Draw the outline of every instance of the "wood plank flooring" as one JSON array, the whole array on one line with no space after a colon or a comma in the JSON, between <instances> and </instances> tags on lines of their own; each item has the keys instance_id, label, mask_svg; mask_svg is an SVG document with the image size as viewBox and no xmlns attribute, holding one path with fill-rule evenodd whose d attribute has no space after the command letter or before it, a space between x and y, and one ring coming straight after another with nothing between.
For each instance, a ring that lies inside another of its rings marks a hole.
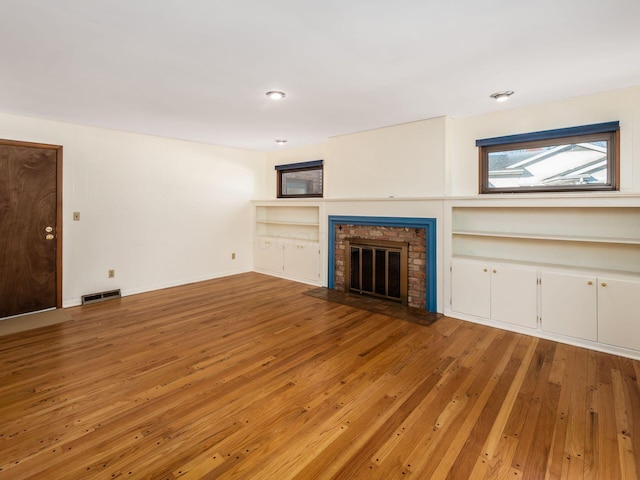
<instances>
[{"instance_id":1,"label":"wood plank flooring","mask_svg":"<svg viewBox=\"0 0 640 480\"><path fill-rule=\"evenodd\" d=\"M443 317L428 327L303 294L311 286L251 273L68 309L73 321L1 337L0 348L0 479L407 479L637 479L640 471L640 362Z\"/></svg>"}]
</instances>

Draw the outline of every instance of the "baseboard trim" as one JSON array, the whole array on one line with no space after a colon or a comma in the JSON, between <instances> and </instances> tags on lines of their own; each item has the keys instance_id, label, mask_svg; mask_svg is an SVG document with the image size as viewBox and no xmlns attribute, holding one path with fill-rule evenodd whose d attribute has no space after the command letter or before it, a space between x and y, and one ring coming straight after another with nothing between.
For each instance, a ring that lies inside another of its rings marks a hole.
<instances>
[{"instance_id":1,"label":"baseboard trim","mask_svg":"<svg viewBox=\"0 0 640 480\"><path fill-rule=\"evenodd\" d=\"M450 309L445 309L445 315L449 317L491 327L523 334L574 346L633 359L640 360L640 352L625 348L600 343L543 331L539 329L533 329L522 327L512 324L500 322L451 311Z\"/></svg>"}]
</instances>

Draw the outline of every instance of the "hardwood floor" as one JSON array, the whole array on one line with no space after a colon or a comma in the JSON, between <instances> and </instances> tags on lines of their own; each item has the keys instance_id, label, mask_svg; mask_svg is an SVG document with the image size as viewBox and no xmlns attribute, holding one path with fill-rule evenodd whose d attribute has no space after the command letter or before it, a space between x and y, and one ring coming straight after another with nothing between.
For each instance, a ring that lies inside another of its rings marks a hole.
<instances>
[{"instance_id":1,"label":"hardwood floor","mask_svg":"<svg viewBox=\"0 0 640 480\"><path fill-rule=\"evenodd\" d=\"M313 287L251 273L69 309L72 321L0 338L0 479L202 479L463 479L543 478L635 479L640 472L640 362L442 317L429 327L302 294Z\"/></svg>"}]
</instances>

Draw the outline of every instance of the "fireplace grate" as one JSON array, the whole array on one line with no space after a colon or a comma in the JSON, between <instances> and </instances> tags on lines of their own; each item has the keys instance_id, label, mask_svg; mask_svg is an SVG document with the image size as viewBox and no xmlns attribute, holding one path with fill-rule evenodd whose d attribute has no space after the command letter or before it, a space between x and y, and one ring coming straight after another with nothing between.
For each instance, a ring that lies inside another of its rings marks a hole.
<instances>
[{"instance_id":1,"label":"fireplace grate","mask_svg":"<svg viewBox=\"0 0 640 480\"><path fill-rule=\"evenodd\" d=\"M407 292L408 276L407 272L408 254L408 243L349 238L345 241L346 251L346 270L347 274L345 291L383 298L407 305Z\"/></svg>"}]
</instances>

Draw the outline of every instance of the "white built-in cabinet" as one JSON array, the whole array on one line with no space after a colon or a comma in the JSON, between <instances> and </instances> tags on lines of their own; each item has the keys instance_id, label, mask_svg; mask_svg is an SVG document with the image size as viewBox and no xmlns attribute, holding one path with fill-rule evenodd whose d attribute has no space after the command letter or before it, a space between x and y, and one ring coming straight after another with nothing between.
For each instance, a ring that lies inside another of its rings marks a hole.
<instances>
[{"instance_id":1,"label":"white built-in cabinet","mask_svg":"<svg viewBox=\"0 0 640 480\"><path fill-rule=\"evenodd\" d=\"M598 341L603 343L640 351L640 281L634 280L625 280L603 277L599 277L597 286L598 308Z\"/></svg>"},{"instance_id":2,"label":"white built-in cabinet","mask_svg":"<svg viewBox=\"0 0 640 480\"><path fill-rule=\"evenodd\" d=\"M451 297L450 314L464 318L490 321L494 324L519 325L518 330L552 338L572 340L576 343L586 341L585 345L620 348L640 352L640 206L629 205L603 206L535 206L532 202L506 206L477 202L474 204L453 205L451 211Z\"/></svg>"},{"instance_id":3,"label":"white built-in cabinet","mask_svg":"<svg viewBox=\"0 0 640 480\"><path fill-rule=\"evenodd\" d=\"M257 204L255 210L254 269L259 272L280 276L309 283L318 284L320 280L320 245L319 241L320 231L320 219L319 205L289 205Z\"/></svg>"},{"instance_id":4,"label":"white built-in cabinet","mask_svg":"<svg viewBox=\"0 0 640 480\"><path fill-rule=\"evenodd\" d=\"M628 280L603 276L582 275L561 273L549 273L543 271L541 277L541 325L543 330L630 349L640 350L640 280Z\"/></svg>"},{"instance_id":5,"label":"white built-in cabinet","mask_svg":"<svg viewBox=\"0 0 640 480\"><path fill-rule=\"evenodd\" d=\"M454 259L452 263L452 309L458 312L503 322L512 323L531 328L537 328L537 275L536 270L525 266L517 266L469 260L458 260Z\"/></svg>"},{"instance_id":6,"label":"white built-in cabinet","mask_svg":"<svg viewBox=\"0 0 640 480\"><path fill-rule=\"evenodd\" d=\"M597 288L597 278L590 275L541 271L540 285L541 325L542 330L592 341L598 341Z\"/></svg>"},{"instance_id":7,"label":"white built-in cabinet","mask_svg":"<svg viewBox=\"0 0 640 480\"><path fill-rule=\"evenodd\" d=\"M489 272L490 264L479 261L466 261L454 259L452 262L452 310L460 313L472 315L485 318L490 318L491 314L491 285Z\"/></svg>"},{"instance_id":8,"label":"white built-in cabinet","mask_svg":"<svg viewBox=\"0 0 640 480\"><path fill-rule=\"evenodd\" d=\"M284 251L283 252L284 246L283 240L275 237L256 237L255 241L254 258L254 265L257 270L263 270L272 273L283 273Z\"/></svg>"}]
</instances>

